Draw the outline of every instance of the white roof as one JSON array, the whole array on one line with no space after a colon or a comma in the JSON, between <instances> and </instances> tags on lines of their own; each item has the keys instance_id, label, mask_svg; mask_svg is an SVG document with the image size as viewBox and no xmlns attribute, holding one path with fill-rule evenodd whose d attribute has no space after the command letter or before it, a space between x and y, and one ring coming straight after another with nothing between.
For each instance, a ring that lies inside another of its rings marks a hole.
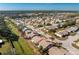
<instances>
[{"instance_id":1,"label":"white roof","mask_svg":"<svg viewBox=\"0 0 79 59\"><path fill-rule=\"evenodd\" d=\"M27 30L26 26L23 30L23 33L26 29Z\"/></svg>"},{"instance_id":2,"label":"white roof","mask_svg":"<svg viewBox=\"0 0 79 59\"><path fill-rule=\"evenodd\" d=\"M2 43L3 42L0 38L0 43Z\"/></svg>"}]
</instances>

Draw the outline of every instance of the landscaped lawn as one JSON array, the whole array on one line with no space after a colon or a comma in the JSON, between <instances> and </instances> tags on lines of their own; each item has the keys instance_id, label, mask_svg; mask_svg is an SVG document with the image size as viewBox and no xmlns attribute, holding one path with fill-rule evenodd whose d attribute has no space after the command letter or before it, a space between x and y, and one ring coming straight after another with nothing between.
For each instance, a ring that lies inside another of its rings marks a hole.
<instances>
[{"instance_id":1,"label":"landscaped lawn","mask_svg":"<svg viewBox=\"0 0 79 59\"><path fill-rule=\"evenodd\" d=\"M1 54L5 55L6 54L11 54L11 50L12 46L11 48L10 43L6 42L5 41L5 45L4 43L0 49Z\"/></svg>"},{"instance_id":2,"label":"landscaped lawn","mask_svg":"<svg viewBox=\"0 0 79 59\"><path fill-rule=\"evenodd\" d=\"M18 53L23 54L33 54L33 51L29 46L24 38L20 36L20 32L18 30L14 25L15 24L13 24L9 21L5 21L7 26L9 27L7 28L10 28L12 32L19 36L19 40L15 42L13 42L13 44L16 50L16 54L20 54Z\"/></svg>"},{"instance_id":3,"label":"landscaped lawn","mask_svg":"<svg viewBox=\"0 0 79 59\"><path fill-rule=\"evenodd\" d=\"M3 38L5 37L0 36L0 39L4 41L4 43L0 49L0 53L4 55L5 54L11 54L11 51L12 47L8 41L6 40L8 39Z\"/></svg>"}]
</instances>

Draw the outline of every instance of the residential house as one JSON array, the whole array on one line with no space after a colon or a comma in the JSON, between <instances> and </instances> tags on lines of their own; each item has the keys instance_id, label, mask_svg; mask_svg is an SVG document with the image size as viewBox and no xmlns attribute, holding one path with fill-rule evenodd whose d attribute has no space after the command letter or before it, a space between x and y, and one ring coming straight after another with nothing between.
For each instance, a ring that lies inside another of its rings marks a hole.
<instances>
[{"instance_id":1,"label":"residential house","mask_svg":"<svg viewBox=\"0 0 79 59\"><path fill-rule=\"evenodd\" d=\"M39 43L38 47L42 46L43 49L47 49L50 44L53 44L51 42L47 42L45 39L40 42Z\"/></svg>"},{"instance_id":2,"label":"residential house","mask_svg":"<svg viewBox=\"0 0 79 59\"><path fill-rule=\"evenodd\" d=\"M32 38L32 42L36 44L39 44L42 40L46 39L44 37L40 36L35 36Z\"/></svg>"},{"instance_id":3,"label":"residential house","mask_svg":"<svg viewBox=\"0 0 79 59\"><path fill-rule=\"evenodd\" d=\"M64 30L61 31L57 32L56 31L55 35L61 38L62 37L64 37L70 34L66 31Z\"/></svg>"},{"instance_id":4,"label":"residential house","mask_svg":"<svg viewBox=\"0 0 79 59\"><path fill-rule=\"evenodd\" d=\"M79 18L76 19L76 23L78 26L79 22Z\"/></svg>"},{"instance_id":5,"label":"residential house","mask_svg":"<svg viewBox=\"0 0 79 59\"><path fill-rule=\"evenodd\" d=\"M33 36L32 30L27 30L23 33L25 33L24 38L28 39L32 38L30 37Z\"/></svg>"},{"instance_id":6,"label":"residential house","mask_svg":"<svg viewBox=\"0 0 79 59\"><path fill-rule=\"evenodd\" d=\"M22 32L25 32L27 30L32 30L26 27L23 27L22 30Z\"/></svg>"},{"instance_id":7,"label":"residential house","mask_svg":"<svg viewBox=\"0 0 79 59\"><path fill-rule=\"evenodd\" d=\"M58 24L51 24L53 25L49 27L49 29L54 30L58 29Z\"/></svg>"},{"instance_id":8,"label":"residential house","mask_svg":"<svg viewBox=\"0 0 79 59\"><path fill-rule=\"evenodd\" d=\"M74 27L67 28L66 31L70 32L68 33L72 32L76 32L79 28L77 26L73 26Z\"/></svg>"},{"instance_id":9,"label":"residential house","mask_svg":"<svg viewBox=\"0 0 79 59\"><path fill-rule=\"evenodd\" d=\"M79 41L74 43L76 44L75 45L78 47L79 47Z\"/></svg>"},{"instance_id":10,"label":"residential house","mask_svg":"<svg viewBox=\"0 0 79 59\"><path fill-rule=\"evenodd\" d=\"M55 33L55 35L59 37L63 37L69 35L69 33L74 32L76 32L79 28L76 26L72 26L74 27L66 28L66 29Z\"/></svg>"},{"instance_id":11,"label":"residential house","mask_svg":"<svg viewBox=\"0 0 79 59\"><path fill-rule=\"evenodd\" d=\"M49 49L48 52L49 55L64 55L68 54L67 50L63 49L64 48L53 47Z\"/></svg>"},{"instance_id":12,"label":"residential house","mask_svg":"<svg viewBox=\"0 0 79 59\"><path fill-rule=\"evenodd\" d=\"M79 39L75 41L71 44L74 46L74 47L79 49Z\"/></svg>"},{"instance_id":13,"label":"residential house","mask_svg":"<svg viewBox=\"0 0 79 59\"><path fill-rule=\"evenodd\" d=\"M40 36L40 34L36 33L36 32L29 29L28 28L25 32L24 38L25 37L26 39L30 39L34 37L35 36Z\"/></svg>"}]
</instances>

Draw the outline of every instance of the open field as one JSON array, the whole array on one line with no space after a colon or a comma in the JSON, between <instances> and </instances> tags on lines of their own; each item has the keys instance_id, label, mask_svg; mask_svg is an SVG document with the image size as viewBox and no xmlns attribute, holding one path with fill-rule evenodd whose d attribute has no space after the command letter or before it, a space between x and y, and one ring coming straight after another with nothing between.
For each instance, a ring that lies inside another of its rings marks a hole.
<instances>
[{"instance_id":1,"label":"open field","mask_svg":"<svg viewBox=\"0 0 79 59\"><path fill-rule=\"evenodd\" d=\"M29 55L33 54L33 51L29 46L24 38L19 35L22 33L20 33L14 25L15 24L13 24L9 21L5 21L7 26L8 26L9 30L10 28L12 32L19 36L19 37L18 41L14 41L12 42L15 48L16 52L16 54L25 54Z\"/></svg>"}]
</instances>

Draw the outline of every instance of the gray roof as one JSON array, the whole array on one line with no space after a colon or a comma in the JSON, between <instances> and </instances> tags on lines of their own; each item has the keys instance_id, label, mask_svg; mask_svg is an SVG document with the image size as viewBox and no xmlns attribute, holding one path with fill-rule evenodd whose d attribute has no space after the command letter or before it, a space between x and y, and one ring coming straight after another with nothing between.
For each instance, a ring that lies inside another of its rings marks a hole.
<instances>
[{"instance_id":1,"label":"gray roof","mask_svg":"<svg viewBox=\"0 0 79 59\"><path fill-rule=\"evenodd\" d=\"M78 30L78 27L76 26L68 28L67 27L66 31L71 32L71 31L76 32L74 31Z\"/></svg>"}]
</instances>

